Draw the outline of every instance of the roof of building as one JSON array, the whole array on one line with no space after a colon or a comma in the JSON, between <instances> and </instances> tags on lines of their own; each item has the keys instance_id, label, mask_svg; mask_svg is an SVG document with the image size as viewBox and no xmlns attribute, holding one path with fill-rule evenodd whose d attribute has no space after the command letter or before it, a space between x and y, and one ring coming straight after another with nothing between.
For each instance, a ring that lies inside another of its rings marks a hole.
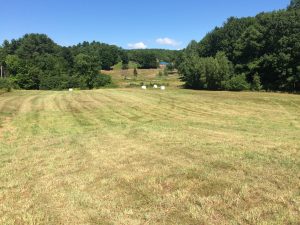
<instances>
[{"instance_id":1,"label":"roof of building","mask_svg":"<svg viewBox=\"0 0 300 225\"><path fill-rule=\"evenodd\" d=\"M171 63L165 62L160 62L160 65L167 65Z\"/></svg>"}]
</instances>

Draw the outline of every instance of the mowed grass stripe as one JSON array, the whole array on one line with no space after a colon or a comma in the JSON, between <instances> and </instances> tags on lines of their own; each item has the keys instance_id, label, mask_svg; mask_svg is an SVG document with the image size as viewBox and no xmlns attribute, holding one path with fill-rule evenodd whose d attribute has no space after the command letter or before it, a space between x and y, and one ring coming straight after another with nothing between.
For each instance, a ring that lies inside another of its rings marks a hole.
<instances>
[{"instance_id":1,"label":"mowed grass stripe","mask_svg":"<svg viewBox=\"0 0 300 225\"><path fill-rule=\"evenodd\" d=\"M299 172L300 168L299 113L300 98L296 95L257 93L201 92L185 90L168 90L164 92L157 90L115 89L108 90L63 92L18 91L0 96L1 114L9 114L10 120L0 130L0 224L157 224L282 224L286 223L297 224L299 220L300 182Z\"/></svg>"}]
</instances>

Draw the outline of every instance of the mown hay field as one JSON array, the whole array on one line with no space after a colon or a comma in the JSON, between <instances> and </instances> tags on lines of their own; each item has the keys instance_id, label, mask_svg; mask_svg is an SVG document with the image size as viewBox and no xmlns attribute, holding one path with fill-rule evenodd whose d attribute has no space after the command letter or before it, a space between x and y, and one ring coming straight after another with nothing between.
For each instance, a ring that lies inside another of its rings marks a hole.
<instances>
[{"instance_id":1,"label":"mown hay field","mask_svg":"<svg viewBox=\"0 0 300 225\"><path fill-rule=\"evenodd\" d=\"M159 76L159 72L163 73L165 71L162 69L137 69L137 71L138 75L134 76L134 69L122 70L115 69L113 70L107 71L102 69L101 73L109 75L112 77L113 84L121 88L126 88L136 86L140 87L143 83L144 84L148 86L152 86L149 84L166 85L172 88L177 88L181 86L183 86L184 82L180 81L179 76L179 75L176 71L172 72L169 72L168 76Z\"/></svg>"},{"instance_id":2,"label":"mown hay field","mask_svg":"<svg viewBox=\"0 0 300 225\"><path fill-rule=\"evenodd\" d=\"M248 93L214 92L168 89L164 92L159 90L119 89L106 89L102 90L66 92L42 91L16 91L0 95L0 224L151 224L299 224L300 218L300 95L295 95L268 93Z\"/></svg>"}]
</instances>

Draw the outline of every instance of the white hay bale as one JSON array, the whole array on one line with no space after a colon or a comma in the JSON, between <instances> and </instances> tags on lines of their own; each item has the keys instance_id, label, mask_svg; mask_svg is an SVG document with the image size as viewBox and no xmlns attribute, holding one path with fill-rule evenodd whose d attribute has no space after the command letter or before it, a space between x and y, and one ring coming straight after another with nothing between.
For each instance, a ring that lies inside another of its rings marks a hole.
<instances>
[{"instance_id":1,"label":"white hay bale","mask_svg":"<svg viewBox=\"0 0 300 225\"><path fill-rule=\"evenodd\" d=\"M147 85L146 87L145 85L141 87L144 91L145 90L147 89Z\"/></svg>"},{"instance_id":2,"label":"white hay bale","mask_svg":"<svg viewBox=\"0 0 300 225\"><path fill-rule=\"evenodd\" d=\"M156 85L154 85L153 88L156 89L159 87Z\"/></svg>"},{"instance_id":3,"label":"white hay bale","mask_svg":"<svg viewBox=\"0 0 300 225\"><path fill-rule=\"evenodd\" d=\"M165 90L167 88L165 86L161 86L161 90Z\"/></svg>"},{"instance_id":4,"label":"white hay bale","mask_svg":"<svg viewBox=\"0 0 300 225\"><path fill-rule=\"evenodd\" d=\"M73 92L73 89L71 88L69 88L69 92Z\"/></svg>"}]
</instances>

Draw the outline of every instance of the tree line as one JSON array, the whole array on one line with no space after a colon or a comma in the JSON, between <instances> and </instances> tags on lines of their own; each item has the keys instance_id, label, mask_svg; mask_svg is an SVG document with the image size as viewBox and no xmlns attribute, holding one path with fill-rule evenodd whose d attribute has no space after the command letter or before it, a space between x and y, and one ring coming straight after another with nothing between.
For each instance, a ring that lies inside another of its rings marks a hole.
<instances>
[{"instance_id":1,"label":"tree line","mask_svg":"<svg viewBox=\"0 0 300 225\"><path fill-rule=\"evenodd\" d=\"M300 92L300 0L292 0L290 5L287 9L266 13L261 13L254 17L238 18L230 17L222 27L217 27L203 38L200 42L192 41L189 45L182 53L177 60L177 67L187 88L217 90L243 90L247 89L296 92Z\"/></svg>"},{"instance_id":2,"label":"tree line","mask_svg":"<svg viewBox=\"0 0 300 225\"><path fill-rule=\"evenodd\" d=\"M133 61L137 62L140 68L157 68L159 59L167 60L170 55L165 54L165 50L147 51L149 50L135 51L125 50L119 47L98 42L84 42L70 47L66 47L58 45L45 34L26 34L21 38L8 41L4 41L0 48L0 65L2 68L2 73L7 79L0 79L0 87L12 87L24 89L29 89L46 90L75 88L88 89L97 88L111 84L111 77L100 73L101 70L110 70L116 63L123 62L123 70L128 68L129 61Z\"/></svg>"},{"instance_id":3,"label":"tree line","mask_svg":"<svg viewBox=\"0 0 300 225\"><path fill-rule=\"evenodd\" d=\"M160 49L126 50L119 47L98 42L84 42L74 46L66 47L58 45L45 34L26 34L21 38L3 42L0 48L0 61L1 71L8 79L0 79L0 88L7 86L25 89L62 89L73 88L90 89L110 85L112 81L110 76L100 74L100 70L109 70L116 64L122 61L122 69L126 70L130 61L136 62L139 68L147 69L152 68L157 68L159 61L171 62L177 68L181 78L185 83L186 88L214 90L256 90L300 92L300 0L292 0L287 9L265 13L261 13L254 17L236 18L232 17L227 20L222 27L217 27L206 35L200 42L193 41L182 51L166 50Z\"/></svg>"},{"instance_id":4,"label":"tree line","mask_svg":"<svg viewBox=\"0 0 300 225\"><path fill-rule=\"evenodd\" d=\"M63 47L53 42L50 38L43 34L27 34L17 40L5 41L0 48L0 63L4 69L4 74L7 79L0 82L4 83L8 83L16 87L23 89L35 89L46 90L57 89L78 88L87 89L96 88L107 85L111 83L111 79L108 75L99 74L99 70L104 67L114 63L115 52L120 50L116 47L98 43L89 43L85 42L72 47ZM105 51L98 51L98 49L105 49Z\"/></svg>"},{"instance_id":5,"label":"tree line","mask_svg":"<svg viewBox=\"0 0 300 225\"><path fill-rule=\"evenodd\" d=\"M156 49L140 49L136 50L128 50L126 51L128 55L129 60L135 62L139 64L140 68L146 69L153 68L157 68L159 62L170 62L168 63L175 62L175 61L180 53L181 52L176 50Z\"/></svg>"}]
</instances>

